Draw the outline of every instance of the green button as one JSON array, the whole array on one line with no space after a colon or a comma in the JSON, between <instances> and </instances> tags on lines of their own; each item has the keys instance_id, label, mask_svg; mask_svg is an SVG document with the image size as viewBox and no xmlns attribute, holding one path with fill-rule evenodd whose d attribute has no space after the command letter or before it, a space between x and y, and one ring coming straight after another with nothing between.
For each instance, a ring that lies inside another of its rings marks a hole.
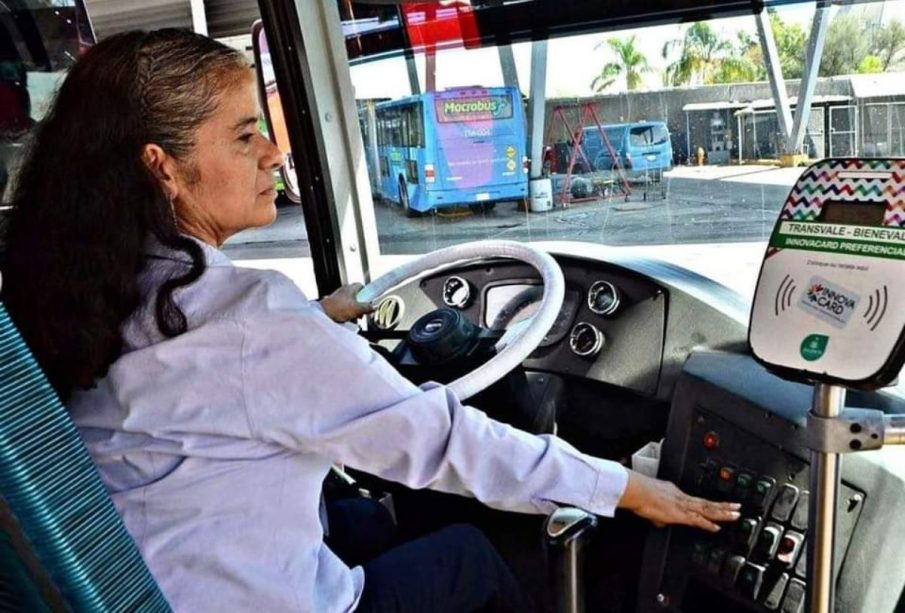
<instances>
[{"instance_id":1,"label":"green button","mask_svg":"<svg viewBox=\"0 0 905 613\"><path fill-rule=\"evenodd\" d=\"M825 353L828 343L829 338L825 335L815 334L811 334L804 339L801 344L800 349L801 356L807 361L815 361L821 358Z\"/></svg>"}]
</instances>

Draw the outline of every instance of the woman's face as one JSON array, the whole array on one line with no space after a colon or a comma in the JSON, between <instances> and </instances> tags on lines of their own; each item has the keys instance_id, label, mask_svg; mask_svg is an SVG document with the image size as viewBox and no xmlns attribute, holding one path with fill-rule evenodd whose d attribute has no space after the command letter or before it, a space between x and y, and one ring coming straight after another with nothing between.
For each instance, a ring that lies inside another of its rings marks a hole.
<instances>
[{"instance_id":1,"label":"woman's face","mask_svg":"<svg viewBox=\"0 0 905 613\"><path fill-rule=\"evenodd\" d=\"M214 245L220 245L231 235L248 228L269 225L276 217L274 179L274 171L282 164L282 154L274 144L260 133L257 127L258 110L253 78L250 71L225 92L215 113L201 124L196 132L193 152L189 158L180 163L174 205L180 229Z\"/></svg>"}]
</instances>

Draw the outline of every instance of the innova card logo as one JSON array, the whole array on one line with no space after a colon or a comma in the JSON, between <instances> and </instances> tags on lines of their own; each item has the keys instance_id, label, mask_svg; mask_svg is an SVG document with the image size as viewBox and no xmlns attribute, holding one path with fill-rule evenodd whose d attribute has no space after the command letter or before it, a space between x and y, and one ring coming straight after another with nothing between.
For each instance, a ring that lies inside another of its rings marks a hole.
<instances>
[{"instance_id":1,"label":"innova card logo","mask_svg":"<svg viewBox=\"0 0 905 613\"><path fill-rule=\"evenodd\" d=\"M815 275L810 281L799 302L799 306L809 313L838 328L845 328L860 299L858 295L850 290L844 288Z\"/></svg>"}]
</instances>

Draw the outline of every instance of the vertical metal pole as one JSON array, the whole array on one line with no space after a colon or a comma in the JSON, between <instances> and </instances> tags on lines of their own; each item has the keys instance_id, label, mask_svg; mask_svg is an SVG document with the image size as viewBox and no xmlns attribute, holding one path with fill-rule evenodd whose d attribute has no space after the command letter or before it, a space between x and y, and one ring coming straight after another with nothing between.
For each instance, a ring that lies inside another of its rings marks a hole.
<instances>
[{"instance_id":1,"label":"vertical metal pole","mask_svg":"<svg viewBox=\"0 0 905 613\"><path fill-rule=\"evenodd\" d=\"M520 91L519 82L514 56L511 45L507 45L501 44L498 48L498 53L500 62L504 85L514 87Z\"/></svg>"},{"instance_id":2,"label":"vertical metal pole","mask_svg":"<svg viewBox=\"0 0 905 613\"><path fill-rule=\"evenodd\" d=\"M412 95L420 95L421 90L414 53L409 50L406 50L405 55L406 66L409 83Z\"/></svg>"},{"instance_id":3,"label":"vertical metal pole","mask_svg":"<svg viewBox=\"0 0 905 613\"><path fill-rule=\"evenodd\" d=\"M529 148L530 164L530 179L541 178L543 167L544 123L546 112L546 100L545 95L547 67L547 40L532 41L531 54L531 65L530 86L528 106L528 118L530 130L530 144Z\"/></svg>"},{"instance_id":4,"label":"vertical metal pole","mask_svg":"<svg viewBox=\"0 0 905 613\"><path fill-rule=\"evenodd\" d=\"M425 49L425 69L426 73L425 78L425 92L435 92L437 88L436 83L436 56L437 50L435 44L428 44Z\"/></svg>"},{"instance_id":5,"label":"vertical metal pole","mask_svg":"<svg viewBox=\"0 0 905 613\"><path fill-rule=\"evenodd\" d=\"M691 140L690 125L689 112L685 110L686 118L686 154L688 163L692 160L691 144Z\"/></svg>"},{"instance_id":6,"label":"vertical metal pole","mask_svg":"<svg viewBox=\"0 0 905 613\"><path fill-rule=\"evenodd\" d=\"M762 10L756 17L757 28L772 92L777 115L784 142L782 147L786 148L790 140L792 125L792 117L790 105L782 73L779 56L775 41L769 16L766 10ZM784 151L780 153L794 153L794 151Z\"/></svg>"},{"instance_id":7,"label":"vertical metal pole","mask_svg":"<svg viewBox=\"0 0 905 613\"><path fill-rule=\"evenodd\" d=\"M736 114L737 122L737 128L738 132L737 136L738 158L738 162L740 166L743 162L743 150L742 119L741 115Z\"/></svg>"},{"instance_id":8,"label":"vertical metal pole","mask_svg":"<svg viewBox=\"0 0 905 613\"><path fill-rule=\"evenodd\" d=\"M837 500L840 478L841 459L839 454L811 451L809 518L812 528L812 536L808 544L807 558L808 587L807 600L809 613L832 613L834 606L835 596L834 573L834 541ZM814 387L812 412L816 417L831 418L838 417L844 407L846 390L841 387L817 383Z\"/></svg>"},{"instance_id":9,"label":"vertical metal pole","mask_svg":"<svg viewBox=\"0 0 905 613\"><path fill-rule=\"evenodd\" d=\"M817 5L815 12L807 50L803 76L799 88L798 102L796 106L795 117L790 137L786 145L790 152L796 153L800 152L809 122L811 107L816 84L819 67L823 51L830 18L830 7Z\"/></svg>"},{"instance_id":10,"label":"vertical metal pole","mask_svg":"<svg viewBox=\"0 0 905 613\"><path fill-rule=\"evenodd\" d=\"M204 3L204 0L190 0L190 7L193 24L193 30L195 33L207 36L208 34L208 27Z\"/></svg>"}]
</instances>

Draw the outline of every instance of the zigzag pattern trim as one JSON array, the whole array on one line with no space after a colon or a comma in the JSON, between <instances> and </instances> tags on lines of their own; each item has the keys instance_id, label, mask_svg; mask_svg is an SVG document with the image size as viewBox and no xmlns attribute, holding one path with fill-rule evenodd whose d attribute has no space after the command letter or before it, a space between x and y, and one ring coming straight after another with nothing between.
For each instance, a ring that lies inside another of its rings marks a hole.
<instances>
[{"instance_id":1,"label":"zigzag pattern trim","mask_svg":"<svg viewBox=\"0 0 905 613\"><path fill-rule=\"evenodd\" d=\"M905 227L905 211L896 210L894 211L888 211L884 219L884 225L891 226Z\"/></svg>"}]
</instances>

